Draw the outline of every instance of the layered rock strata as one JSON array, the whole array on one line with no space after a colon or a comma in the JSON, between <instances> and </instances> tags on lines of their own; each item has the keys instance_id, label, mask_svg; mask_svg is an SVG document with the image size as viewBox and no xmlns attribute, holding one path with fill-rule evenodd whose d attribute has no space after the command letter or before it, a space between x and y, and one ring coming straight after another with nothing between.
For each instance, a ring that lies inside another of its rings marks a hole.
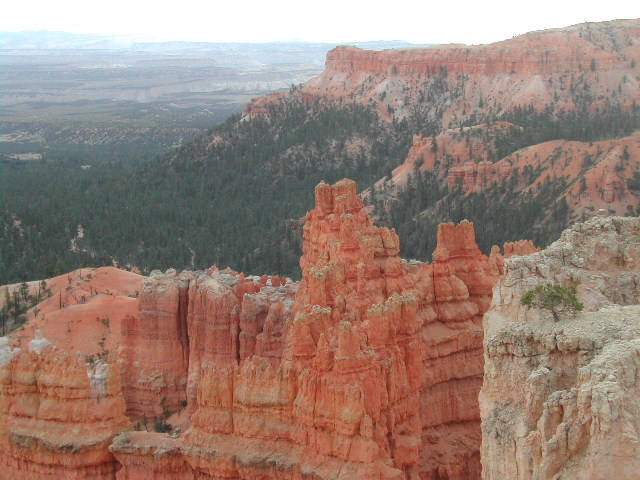
<instances>
[{"instance_id":1,"label":"layered rock strata","mask_svg":"<svg viewBox=\"0 0 640 480\"><path fill-rule=\"evenodd\" d=\"M480 400L483 438L482 449L483 479L535 480L569 478L610 479L636 479L640 469L640 384L635 373L640 365L640 218L597 216L565 231L560 240L545 250L528 256L511 258L505 261L505 273L495 288L491 309L485 315L485 375ZM546 313L534 310L528 311L519 303L523 293L544 282L576 286L579 298L585 305L585 311L574 316L566 316L556 323Z\"/></svg>"},{"instance_id":2,"label":"layered rock strata","mask_svg":"<svg viewBox=\"0 0 640 480\"><path fill-rule=\"evenodd\" d=\"M248 277L229 270L221 271L213 268L207 272L185 272L178 274L173 269L163 273L155 271L145 280L141 295L138 315L123 323L120 354L123 377L123 392L127 401L127 414L137 421L165 417L189 404L194 408L202 367L210 362L226 365L234 364L257 353L276 360L281 356L282 323L292 309L296 285L276 277Z\"/></svg>"},{"instance_id":3,"label":"layered rock strata","mask_svg":"<svg viewBox=\"0 0 640 480\"><path fill-rule=\"evenodd\" d=\"M417 170L432 172L441 185L470 194L499 189L542 196L550 184L566 181L567 187L556 192L554 201L566 200L575 219L604 207L620 215L634 214L640 204L637 181L640 153L636 136L597 142L554 140L515 149L519 131L532 133L531 141L541 132L536 125L546 117L569 124L575 121L584 125L584 135L594 133L585 113L592 118L610 117L612 126L634 112L640 100L640 19L595 23L585 23L564 28L532 32L488 45L443 45L421 48L368 51L349 46L340 46L328 53L325 71L296 90L272 94L254 100L245 107L245 117L270 116L270 105L282 103L305 104L310 112L353 103L376 111L380 123L406 121L412 128L413 143L404 162L376 182L376 197L391 209L393 200ZM353 138L347 142L358 147L355 151L368 152L374 142L365 138ZM423 136L425 123L429 125L430 138ZM345 145L344 155L358 157ZM576 120L565 117L569 112L576 112ZM569 138L580 138L576 134L567 132Z\"/></svg>"},{"instance_id":4,"label":"layered rock strata","mask_svg":"<svg viewBox=\"0 0 640 480\"><path fill-rule=\"evenodd\" d=\"M165 276L156 271L144 280L140 300L138 314L129 318L122 326L122 341L120 351L123 391L127 404L127 415L136 420L146 417L150 420L165 413L163 410L175 411L186 399L186 385L189 350L189 341L187 331L187 311L189 282L192 275L186 274L177 275L173 271Z\"/></svg>"},{"instance_id":5,"label":"layered rock strata","mask_svg":"<svg viewBox=\"0 0 640 480\"><path fill-rule=\"evenodd\" d=\"M125 415L125 404L120 389L120 377L117 362L111 362L108 357L96 360L87 358L82 354L73 354L58 350L40 334L31 342L29 350L10 349L6 340L1 338L0 346L0 477L19 480L44 479L74 479L113 480L120 466L108 449L110 443L117 434L131 426Z\"/></svg>"},{"instance_id":6,"label":"layered rock strata","mask_svg":"<svg viewBox=\"0 0 640 480\"><path fill-rule=\"evenodd\" d=\"M541 191L548 182L566 181L568 187L562 195L575 212L591 211L603 208L614 211L619 215L628 214L629 210L635 211L640 203L637 195L630 186L640 171L640 148L639 144L640 132L633 135L612 141L586 142L556 140L527 147L507 156L495 163L482 161L477 163L469 159L462 161L448 170L447 178L449 190L460 186L466 194L485 191L492 187L506 181L518 186L518 190L534 192Z\"/></svg>"},{"instance_id":7,"label":"layered rock strata","mask_svg":"<svg viewBox=\"0 0 640 480\"><path fill-rule=\"evenodd\" d=\"M530 105L539 112L551 105L558 111L572 111L585 106L593 113L616 109L630 110L640 98L640 88L637 82L640 32L640 21L636 19L596 23L585 23L564 28L532 32L489 45L443 45L421 48L368 51L349 46L339 46L327 54L326 69L322 74L304 84L299 98L310 105L325 102L356 102L376 105L381 118L389 120L406 118L416 111L439 123L443 131L495 113ZM273 94L256 100L245 107L245 115L268 115L268 104L279 102L284 94Z\"/></svg>"},{"instance_id":8,"label":"layered rock strata","mask_svg":"<svg viewBox=\"0 0 640 480\"><path fill-rule=\"evenodd\" d=\"M555 140L525 147L500 159L493 142L504 130L520 128L505 122L497 122L491 125L485 124L443 132L433 137L414 136L414 142L403 163L393 170L390 182L386 177L376 183L376 191L386 199L394 197L400 189L406 185L409 177L419 171L440 175L449 190L459 189L466 195L488 191L499 186L511 186L518 192L539 193L551 184L563 181L568 185L561 194L576 215L605 208L621 216L636 211L640 203L634 178L640 174L640 132L621 138L597 142ZM371 195L368 190L364 195Z\"/></svg>"},{"instance_id":9,"label":"layered rock strata","mask_svg":"<svg viewBox=\"0 0 640 480\"><path fill-rule=\"evenodd\" d=\"M322 183L316 189L316 208L307 215L304 230L303 280L299 284L277 277L251 277L214 267L206 272L153 272L140 290L138 312L123 319L119 363L104 351L86 358L58 351L40 333L29 344L31 352L12 351L7 341L0 344L3 416L1 438L8 453L0 457L18 479L31 474L103 479L185 478L270 479L480 479L480 419L477 397L482 381L482 315L488 309L504 256L485 257L476 246L473 223L441 224L432 265L398 258L399 240L393 229L375 227L356 194L356 183L345 179L332 186ZM128 415L141 430L164 424L172 413L182 411L172 422L186 431L164 434L144 431L123 433L106 449L115 434L130 424L124 416L125 402ZM505 247L506 255L533 247L523 243Z\"/></svg>"},{"instance_id":10,"label":"layered rock strata","mask_svg":"<svg viewBox=\"0 0 640 480\"><path fill-rule=\"evenodd\" d=\"M464 479L480 477L478 394L482 377L482 315L489 305L492 285L498 280L498 265L478 251L471 222L440 226L438 244L432 265L399 259L399 241L395 231L373 225L356 193L355 182L344 180L332 186L322 183L316 189L316 208L307 215L304 231L303 282L273 287L280 279L255 279L226 271L190 276L187 321L189 344L186 396L192 411L191 426L181 438L172 439L144 432L130 434L115 441L111 449L123 466L118 478L145 478L168 467L174 478L228 478L259 479L292 478Z\"/></svg>"},{"instance_id":11,"label":"layered rock strata","mask_svg":"<svg viewBox=\"0 0 640 480\"><path fill-rule=\"evenodd\" d=\"M504 273L504 263L505 259L514 256L522 256L541 251L540 247L536 247L532 241L528 240L520 240L513 242L504 242L502 252L497 245L493 245L492 247L490 256L491 260L495 262L501 275Z\"/></svg>"}]
</instances>

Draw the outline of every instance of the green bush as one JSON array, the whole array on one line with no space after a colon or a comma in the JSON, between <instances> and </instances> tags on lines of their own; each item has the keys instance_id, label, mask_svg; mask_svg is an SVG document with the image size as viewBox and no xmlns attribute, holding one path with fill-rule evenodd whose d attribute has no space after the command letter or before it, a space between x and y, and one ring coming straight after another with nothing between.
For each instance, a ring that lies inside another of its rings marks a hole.
<instances>
[{"instance_id":1,"label":"green bush","mask_svg":"<svg viewBox=\"0 0 640 480\"><path fill-rule=\"evenodd\" d=\"M162 433L166 433L171 431L171 425L169 424L164 420L162 418L156 417L154 421L154 430L157 432Z\"/></svg>"},{"instance_id":2,"label":"green bush","mask_svg":"<svg viewBox=\"0 0 640 480\"><path fill-rule=\"evenodd\" d=\"M529 309L534 308L550 311L555 321L559 321L560 315L569 313L574 314L579 311L583 310L584 306L578 299L576 295L578 291L574 285L566 287L556 284L547 283L539 286L525 293L520 302Z\"/></svg>"}]
</instances>

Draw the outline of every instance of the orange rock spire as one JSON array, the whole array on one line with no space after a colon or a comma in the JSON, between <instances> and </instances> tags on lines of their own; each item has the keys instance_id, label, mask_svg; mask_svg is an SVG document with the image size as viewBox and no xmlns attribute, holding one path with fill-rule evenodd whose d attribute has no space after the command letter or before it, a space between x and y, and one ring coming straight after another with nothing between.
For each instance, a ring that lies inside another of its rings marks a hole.
<instances>
[{"instance_id":1,"label":"orange rock spire","mask_svg":"<svg viewBox=\"0 0 640 480\"><path fill-rule=\"evenodd\" d=\"M353 181L345 179L331 186L323 182L316 187L316 208L307 214L304 230L303 278L299 284L280 277L258 277L212 268L205 272L153 272L143 283L138 312L123 319L119 362L85 364L85 360L54 351L42 334L29 344L34 352L13 352L6 341L0 344L0 441L5 448L0 459L19 479L23 468L35 457L38 465L27 470L79 478L111 479L118 468L117 480L144 479L242 478L247 480L319 478L381 479L479 479L480 424L477 398L483 377L481 316L488 306L498 274L498 262L479 252L471 222L441 225L433 265L399 258L399 238L392 229L375 226L365 211ZM53 423L77 425L82 438L75 439L79 449L71 453L47 446L53 439L15 441L18 430L30 438L53 430ZM181 437L143 431L120 434L109 447L110 439L129 423L124 416L125 403L128 416L139 426L177 412L184 431ZM82 430L90 424L101 437ZM15 392L29 392L23 399Z\"/></svg>"},{"instance_id":2,"label":"orange rock spire","mask_svg":"<svg viewBox=\"0 0 640 480\"><path fill-rule=\"evenodd\" d=\"M316 187L316 208L307 214L304 230L303 278L300 284L214 271L189 280L187 327L190 336L186 394L192 413L190 429L170 446L161 438L145 433L132 433L129 444L117 440L111 449L123 465L121 478L137 478L141 470L160 472L169 465L166 456L151 455L149 446L172 451L172 474L204 471L250 479L302 478L304 470L324 479L337 478L347 470L353 478L382 479L437 478L446 475L452 479L479 478L479 420L477 398L482 376L481 330L480 319L488 304L493 283L497 280L497 267L476 246L472 223L441 226L434 265L399 259L399 239L393 230L374 226L357 195L355 182L345 179L331 186L323 182Z\"/></svg>"}]
</instances>

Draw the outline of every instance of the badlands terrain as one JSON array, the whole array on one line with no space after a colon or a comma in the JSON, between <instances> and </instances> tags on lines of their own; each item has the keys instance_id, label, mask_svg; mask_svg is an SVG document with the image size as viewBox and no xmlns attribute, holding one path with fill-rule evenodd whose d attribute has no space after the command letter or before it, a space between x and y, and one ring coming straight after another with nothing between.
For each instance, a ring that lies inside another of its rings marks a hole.
<instances>
[{"instance_id":1,"label":"badlands terrain","mask_svg":"<svg viewBox=\"0 0 640 480\"><path fill-rule=\"evenodd\" d=\"M489 45L457 45L377 51L342 45L328 52L324 71L307 82L250 100L239 114L161 156L139 160L84 157L30 161L3 157L0 163L0 311L5 336L0 338L0 476L14 479L215 480L487 480L636 479L640 470L640 361L640 41L640 20L619 20L530 33ZM523 307L521 299L530 289L550 283L574 288L585 310L554 320L548 311Z\"/></svg>"},{"instance_id":2,"label":"badlands terrain","mask_svg":"<svg viewBox=\"0 0 640 480\"><path fill-rule=\"evenodd\" d=\"M629 217L610 217L604 212L564 232L559 240L543 251L525 241L494 248L490 257L482 254L475 243L473 223L441 224L432 264L399 259L399 239L393 230L374 226L350 179L331 186L323 182L315 188L316 207L306 215L301 282L275 276L249 276L229 270L154 272L148 277L111 268L87 269L48 281L52 296L30 311L28 323L0 341L0 463L11 478L172 479L469 479L634 478L639 468L637 395L640 283L640 220ZM541 311L527 311L519 302L524 291L546 282L575 285L586 311L556 323Z\"/></svg>"}]
</instances>

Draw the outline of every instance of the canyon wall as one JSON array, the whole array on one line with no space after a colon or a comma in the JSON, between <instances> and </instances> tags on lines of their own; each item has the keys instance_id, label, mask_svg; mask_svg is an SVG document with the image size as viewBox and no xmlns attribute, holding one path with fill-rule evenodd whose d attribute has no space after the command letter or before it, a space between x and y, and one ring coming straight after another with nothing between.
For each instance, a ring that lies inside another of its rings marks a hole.
<instances>
[{"instance_id":1,"label":"canyon wall","mask_svg":"<svg viewBox=\"0 0 640 480\"><path fill-rule=\"evenodd\" d=\"M620 58L617 52L627 49L632 45L617 45L615 28L622 28L630 38L640 35L640 26L633 20L585 24L568 27L527 33L507 40L486 45L438 45L433 47L374 51L368 51L349 46L338 47L327 54L326 66L328 70L336 72L409 75L437 74L444 70L454 74L472 74L489 75L501 73L541 75L563 72L567 70L591 70L594 58L597 68L608 69L618 64ZM608 45L607 49L598 48L599 44ZM550 49L550 44L556 48Z\"/></svg>"},{"instance_id":2,"label":"canyon wall","mask_svg":"<svg viewBox=\"0 0 640 480\"><path fill-rule=\"evenodd\" d=\"M498 160L494 140L507 130L521 128L505 122L497 122L491 125L483 124L458 130L447 130L433 137L416 136L404 162L393 170L391 179L384 178L376 182L376 193L386 199L394 198L400 189L406 186L408 179L420 172L429 172L437 177L450 191L458 189L467 196L510 186L516 191L537 194L550 183L565 182L566 186L560 198L564 198L575 216L592 213L604 207L619 216L635 212L640 204L636 179L640 174L640 132L618 139L593 142L555 140L525 147ZM362 194L366 198L371 197L368 189Z\"/></svg>"},{"instance_id":3,"label":"canyon wall","mask_svg":"<svg viewBox=\"0 0 640 480\"><path fill-rule=\"evenodd\" d=\"M187 331L187 311L189 282L191 275L184 273L178 276L173 272L165 276L155 270L143 283L137 315L130 317L122 326L122 339L119 353L122 373L122 389L127 405L127 416L138 421L144 418L151 420L167 412L176 411L186 399L186 387L189 346Z\"/></svg>"},{"instance_id":4,"label":"canyon wall","mask_svg":"<svg viewBox=\"0 0 640 480\"><path fill-rule=\"evenodd\" d=\"M560 240L541 252L505 260L504 275L495 287L491 308L485 315L485 376L480 398L482 418L482 459L484 480L542 480L556 478L635 479L640 469L640 396L640 385L636 373L640 364L640 218L599 215L565 231ZM555 323L549 314L536 310L528 310L519 302L526 291L545 283L576 285L579 299L586 305L583 313L563 317Z\"/></svg>"},{"instance_id":5,"label":"canyon wall","mask_svg":"<svg viewBox=\"0 0 640 480\"><path fill-rule=\"evenodd\" d=\"M447 174L447 185L450 190L459 186L467 195L476 192L483 192L506 181L512 182L521 191L537 192L541 190L546 182L566 181L567 187L563 197L575 213L593 212L605 207L620 216L637 210L640 201L637 195L630 187L634 177L640 174L640 131L633 135L619 139L597 142L586 142L555 140L524 148L493 163L482 161L477 163L459 156L453 163Z\"/></svg>"},{"instance_id":6,"label":"canyon wall","mask_svg":"<svg viewBox=\"0 0 640 480\"><path fill-rule=\"evenodd\" d=\"M388 209L393 209L393 200L416 170L433 172L439 184L451 190L459 188L467 195L501 188L539 196L547 180L568 184L552 201L566 200L574 220L605 207L617 215L627 215L637 211L640 204L637 181L640 170L637 134L626 138L615 138L632 134L636 120L612 134L604 132L612 125L620 125L636 114L640 99L640 19L580 24L564 28L532 32L488 45L444 45L422 48L367 51L349 46L340 46L328 53L325 71L296 90L268 95L253 101L245 107L245 117L269 115L269 105L289 102L307 105L310 117L321 109L354 104L375 110L382 125L390 121L392 129L405 120L409 130L401 134L413 136L413 144L403 162L395 165L391 178L384 176L376 184L376 193ZM561 120L562 131L541 133L552 119ZM608 124L597 125L597 117L610 117ZM364 144L371 148L372 140L355 139ZM521 142L526 132L532 133L528 142Z\"/></svg>"},{"instance_id":7,"label":"canyon wall","mask_svg":"<svg viewBox=\"0 0 640 480\"><path fill-rule=\"evenodd\" d=\"M276 277L247 277L230 270L220 271L214 267L207 272L183 272L179 274L171 269L164 274L156 270L144 280L138 315L130 317L123 325L120 355L123 378L123 393L127 402L127 415L137 421L148 421L174 413L189 404L194 408L202 367L210 362L226 365L235 364L258 353L276 360L281 356L281 331L283 319L290 314L297 285Z\"/></svg>"},{"instance_id":8,"label":"canyon wall","mask_svg":"<svg viewBox=\"0 0 640 480\"><path fill-rule=\"evenodd\" d=\"M638 82L640 50L640 21L636 19L596 23L586 23L564 28L532 32L507 40L486 45L444 45L421 48L369 51L342 45L327 53L326 71L304 84L300 93L302 101L311 105L323 102L334 103L370 103L375 105L381 117L386 120L409 118L416 113L440 125L441 131L459 127L462 123L531 105L539 113L552 104L555 111L570 111L584 107L593 113L617 109L630 110L640 99L640 86ZM268 115L267 105L278 101L288 94L274 94L254 100L245 107L245 115Z\"/></svg>"}]
</instances>

